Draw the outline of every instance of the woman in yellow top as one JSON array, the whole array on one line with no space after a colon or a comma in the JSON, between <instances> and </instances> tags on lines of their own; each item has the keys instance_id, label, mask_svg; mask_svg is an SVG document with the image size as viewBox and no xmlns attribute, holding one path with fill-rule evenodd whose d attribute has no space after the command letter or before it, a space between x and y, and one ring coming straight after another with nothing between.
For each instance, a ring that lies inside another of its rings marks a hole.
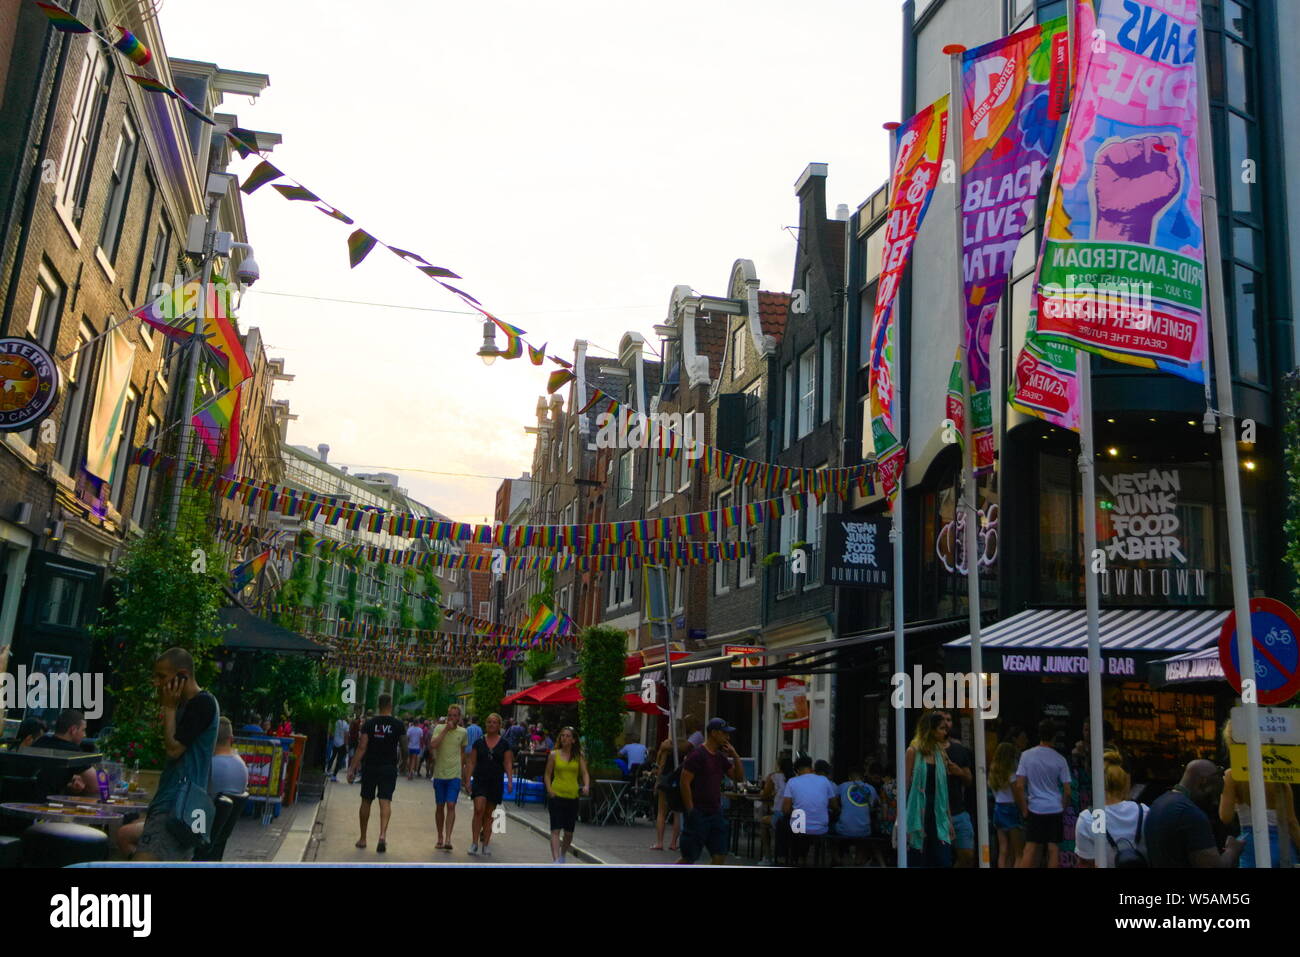
<instances>
[{"instance_id":1,"label":"woman in yellow top","mask_svg":"<svg viewBox=\"0 0 1300 957\"><path fill-rule=\"evenodd\" d=\"M572 843L579 807L579 771L582 778L581 794L585 796L590 793L590 778L587 765L573 727L565 727L559 732L557 747L549 754L544 776L550 816L551 840L554 863L565 864L565 856Z\"/></svg>"}]
</instances>

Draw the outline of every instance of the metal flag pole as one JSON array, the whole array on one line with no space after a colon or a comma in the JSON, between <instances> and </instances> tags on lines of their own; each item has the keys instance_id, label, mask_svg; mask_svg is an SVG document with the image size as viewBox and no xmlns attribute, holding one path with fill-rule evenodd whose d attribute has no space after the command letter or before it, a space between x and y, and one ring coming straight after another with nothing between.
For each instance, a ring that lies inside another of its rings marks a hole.
<instances>
[{"instance_id":1,"label":"metal flag pole","mask_svg":"<svg viewBox=\"0 0 1300 957\"><path fill-rule=\"evenodd\" d=\"M983 713L986 709L987 695L983 672L980 621L981 608L978 565L978 494L973 467L973 400L965 343L965 316L964 245L962 179L965 118L962 55L967 48L959 44L944 46L943 52L950 56L951 77L948 136L950 157L954 172L955 274L956 279L959 355L964 413L962 429L962 488L966 517L964 539L971 649L971 674L976 696L972 710ZM989 820L986 800L987 760L986 739L982 714L976 714L973 726L977 823L978 867L990 867Z\"/></svg>"},{"instance_id":2,"label":"metal flag pole","mask_svg":"<svg viewBox=\"0 0 1300 957\"><path fill-rule=\"evenodd\" d=\"M893 548L893 622L894 674L899 675L905 674L903 560L903 506L905 478L900 472L897 493L891 505L891 527L889 535ZM905 811L907 798L906 763L906 714L907 696L904 696L901 706L895 710L894 744L895 748L896 796L896 819L897 867L907 868L907 834L905 824ZM896 164L898 144L895 132L901 124L896 122L884 123L884 128L890 132L890 168L892 172ZM889 371L895 387L899 383L898 370L902 366L901 341L900 336L895 343L893 368Z\"/></svg>"},{"instance_id":3,"label":"metal flag pole","mask_svg":"<svg viewBox=\"0 0 1300 957\"><path fill-rule=\"evenodd\" d=\"M1223 282L1216 181L1204 38L1196 52L1198 75L1198 151L1201 164L1201 190L1207 300L1204 312L1213 336L1213 364L1216 382L1226 513L1239 665L1242 682L1242 701L1246 717L1245 736L1256 868L1270 868L1267 810L1255 676L1255 663L1237 447L1237 430L1226 324L1226 306ZM1200 3L1200 23L1204 24L1204 0Z\"/></svg>"},{"instance_id":4,"label":"metal flag pole","mask_svg":"<svg viewBox=\"0 0 1300 957\"><path fill-rule=\"evenodd\" d=\"M1090 732L1088 745L1091 769L1092 807L1092 828L1099 841L1105 833L1104 725L1102 695L1102 661L1100 634L1099 583L1093 567L1097 543L1096 526L1097 518L1094 440L1090 353L1076 349L1076 365L1080 386L1080 412L1078 468L1081 476L1083 507L1083 563L1088 651L1088 708ZM1076 78L1077 64L1075 6L1071 1L1067 6L1067 44L1071 100L1077 95ZM1106 868L1110 863L1104 847L1093 856L1097 868Z\"/></svg>"}]
</instances>

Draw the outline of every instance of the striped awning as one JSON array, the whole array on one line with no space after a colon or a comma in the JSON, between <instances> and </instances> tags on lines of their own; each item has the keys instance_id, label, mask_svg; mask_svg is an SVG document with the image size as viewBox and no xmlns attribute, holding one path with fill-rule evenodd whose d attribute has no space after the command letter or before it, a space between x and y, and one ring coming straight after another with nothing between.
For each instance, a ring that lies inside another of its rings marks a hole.
<instances>
[{"instance_id":1,"label":"striped awning","mask_svg":"<svg viewBox=\"0 0 1300 957\"><path fill-rule=\"evenodd\" d=\"M1100 614L1100 640L1103 651L1168 655L1201 651L1214 646L1229 612L1225 609L1181 608L1177 609L1103 609ZM981 631L981 647L1004 649L1038 649L1071 650L1086 654L1088 642L1086 610L1082 608L1033 609L1018 613ZM970 647L970 635L946 644L948 648Z\"/></svg>"}]
</instances>

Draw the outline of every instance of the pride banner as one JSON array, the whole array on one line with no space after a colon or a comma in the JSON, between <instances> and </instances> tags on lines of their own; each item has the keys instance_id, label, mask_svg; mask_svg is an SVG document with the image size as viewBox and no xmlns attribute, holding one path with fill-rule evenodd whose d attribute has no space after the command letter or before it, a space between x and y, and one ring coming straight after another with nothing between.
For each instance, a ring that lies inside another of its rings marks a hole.
<instances>
[{"instance_id":1,"label":"pride banner","mask_svg":"<svg viewBox=\"0 0 1300 957\"><path fill-rule=\"evenodd\" d=\"M1057 161L1038 283L1037 335L1125 362L1202 381L1206 344L1203 316L1204 259L1197 145L1197 55L1200 34L1195 0L1077 0L1078 78L1063 148Z\"/></svg>"},{"instance_id":2,"label":"pride banner","mask_svg":"<svg viewBox=\"0 0 1300 957\"><path fill-rule=\"evenodd\" d=\"M894 307L899 285L918 231L932 197L946 145L949 99L945 95L895 130L897 153L889 189L890 203L885 232L885 241L872 326L870 364L870 405L873 445L883 491L892 501L907 454L900 440L896 387L893 378L896 355L896 324Z\"/></svg>"},{"instance_id":3,"label":"pride banner","mask_svg":"<svg viewBox=\"0 0 1300 957\"><path fill-rule=\"evenodd\" d=\"M1058 426L1078 431L1080 424L1080 400L1075 348L1029 336L1017 358L1009 399L1014 408L1047 421Z\"/></svg>"},{"instance_id":4,"label":"pride banner","mask_svg":"<svg viewBox=\"0 0 1300 957\"><path fill-rule=\"evenodd\" d=\"M1068 21L1060 18L994 41L962 54L962 157L963 275L965 316L960 352L965 353L972 400L973 467L977 473L991 470L994 460L989 344L1021 236L1034 225L1034 205L1043 180L1049 174L1068 95ZM947 414L959 427L964 420L964 401L959 366L950 385Z\"/></svg>"}]
</instances>

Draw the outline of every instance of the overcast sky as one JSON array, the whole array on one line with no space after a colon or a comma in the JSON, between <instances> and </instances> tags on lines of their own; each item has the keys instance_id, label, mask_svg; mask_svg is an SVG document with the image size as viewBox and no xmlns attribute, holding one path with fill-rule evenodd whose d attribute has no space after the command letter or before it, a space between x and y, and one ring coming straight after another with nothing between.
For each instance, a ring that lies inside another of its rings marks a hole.
<instances>
[{"instance_id":1,"label":"overcast sky","mask_svg":"<svg viewBox=\"0 0 1300 957\"><path fill-rule=\"evenodd\" d=\"M809 162L829 163L828 204L857 206L887 175L887 140L880 124L899 118L901 0L752 0L744 4L663 0L649 8L584 0L474 4L386 0L381 4L228 0L217 8L189 0L165 0L161 16L168 54L270 75L271 84L256 103L228 96L221 111L238 114L242 125L284 136L271 161L380 238L458 272L464 288L500 317L567 357L579 337L612 354L624 332L637 329L651 341L677 283L723 295L734 259L754 259L763 289L790 290L797 211L792 185ZM454 297L380 247L350 271L345 240L351 229L265 187L243 202L262 277L243 302L241 323L261 328L271 356L283 356L296 381L277 385L276 396L291 401L290 443L313 447L327 442L332 463L396 473L417 498L460 521L490 521L499 480L530 468L535 404L551 367L499 360L487 369L476 356L482 323ZM256 161L233 166L242 178Z\"/></svg>"}]
</instances>

